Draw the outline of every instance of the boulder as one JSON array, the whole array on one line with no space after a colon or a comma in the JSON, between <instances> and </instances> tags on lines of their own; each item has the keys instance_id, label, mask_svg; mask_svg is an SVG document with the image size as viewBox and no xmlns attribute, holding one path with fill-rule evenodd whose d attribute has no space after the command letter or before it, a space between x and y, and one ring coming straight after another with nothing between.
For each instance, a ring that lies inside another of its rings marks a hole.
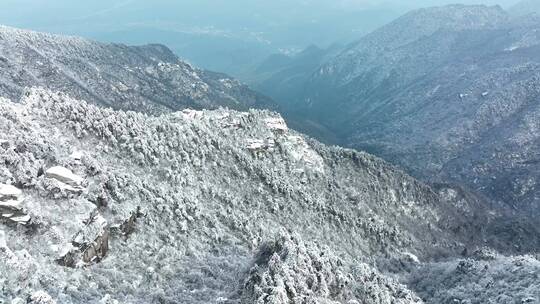
<instances>
[{"instance_id":1,"label":"boulder","mask_svg":"<svg viewBox=\"0 0 540 304\"><path fill-rule=\"evenodd\" d=\"M18 224L26 225L30 223L31 218L29 215L23 214L25 215L18 215L12 216L8 219L15 223L20 223Z\"/></svg>"},{"instance_id":2,"label":"boulder","mask_svg":"<svg viewBox=\"0 0 540 304\"><path fill-rule=\"evenodd\" d=\"M99 262L105 257L108 251L109 232L109 227L105 219L100 214L94 213L85 223L85 227L78 232L74 237L71 243L63 251L60 258L58 260L59 264L69 267L74 267Z\"/></svg>"},{"instance_id":3,"label":"boulder","mask_svg":"<svg viewBox=\"0 0 540 304\"><path fill-rule=\"evenodd\" d=\"M22 197L22 191L15 187L10 185L0 184L0 219L6 220L10 223L26 225L30 223L31 219L29 215L25 213L22 207L23 198Z\"/></svg>"},{"instance_id":4,"label":"boulder","mask_svg":"<svg viewBox=\"0 0 540 304\"><path fill-rule=\"evenodd\" d=\"M84 179L80 176L76 175L70 170L66 168L60 166L56 166L49 169L45 172L46 177L51 178L70 186L75 187L80 187Z\"/></svg>"},{"instance_id":5,"label":"boulder","mask_svg":"<svg viewBox=\"0 0 540 304\"><path fill-rule=\"evenodd\" d=\"M22 191L19 189L11 185L1 184L0 185L0 201L15 200L16 200L22 195Z\"/></svg>"}]
</instances>

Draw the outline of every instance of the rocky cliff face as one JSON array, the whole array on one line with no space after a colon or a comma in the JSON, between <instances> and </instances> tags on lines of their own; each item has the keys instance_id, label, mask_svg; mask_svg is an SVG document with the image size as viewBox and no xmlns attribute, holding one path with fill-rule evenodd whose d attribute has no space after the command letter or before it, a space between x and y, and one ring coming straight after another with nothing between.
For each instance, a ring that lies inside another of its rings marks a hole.
<instances>
[{"instance_id":1,"label":"rocky cliff face","mask_svg":"<svg viewBox=\"0 0 540 304\"><path fill-rule=\"evenodd\" d=\"M460 223L455 213L467 211L477 221L476 207L458 195L441 194L382 161L367 154L324 146L288 129L281 116L267 111L236 112L227 110L205 111L188 110L156 116L100 108L45 89L31 89L20 103L0 100L0 161L1 207L11 200L28 220L19 223L3 210L0 231L0 299L35 303L149 302L172 303L307 303L421 303L419 296L396 279L381 274L389 270L398 274L415 269L425 262L456 256L466 248L474 249L487 241L469 237L483 234L463 216ZM513 241L500 248L510 253ZM489 222L498 222L491 213Z\"/></svg>"},{"instance_id":2,"label":"rocky cliff face","mask_svg":"<svg viewBox=\"0 0 540 304\"><path fill-rule=\"evenodd\" d=\"M296 109L297 114L318 122L329 128L343 144L374 153L405 168L417 176L428 179L456 182L485 195L496 205L508 204L517 210L540 213L540 195L538 162L540 114L539 110L540 42L540 21L535 17L514 19L500 7L470 6L449 6L412 12L364 38L321 68L308 83L306 93Z\"/></svg>"},{"instance_id":3,"label":"rocky cliff face","mask_svg":"<svg viewBox=\"0 0 540 304\"><path fill-rule=\"evenodd\" d=\"M19 99L25 87L41 86L60 91L96 104L104 105L119 109L153 112L161 112L165 110L177 110L189 107L194 108L215 108L222 106L238 109L247 109L251 107L272 107L271 100L250 90L244 85L226 75L200 70L180 60L167 48L161 45L151 45L134 47L118 44L105 44L79 38L53 35L0 26L0 94L15 101Z\"/></svg>"}]
</instances>

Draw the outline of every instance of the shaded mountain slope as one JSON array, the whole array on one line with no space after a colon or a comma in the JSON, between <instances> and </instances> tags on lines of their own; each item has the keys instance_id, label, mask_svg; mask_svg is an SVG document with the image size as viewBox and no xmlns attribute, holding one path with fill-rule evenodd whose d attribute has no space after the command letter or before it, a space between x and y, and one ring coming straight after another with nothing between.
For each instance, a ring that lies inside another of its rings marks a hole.
<instances>
[{"instance_id":1,"label":"shaded mountain slope","mask_svg":"<svg viewBox=\"0 0 540 304\"><path fill-rule=\"evenodd\" d=\"M522 212L540 212L540 190L537 163L539 114L538 110L540 65L540 19L533 17L514 19L499 7L455 5L414 11L362 39L322 67L307 83L303 98L298 100L293 113L319 123L333 132L342 144L371 152L405 168L416 176L428 179L460 183L488 197L496 205L507 204Z\"/></svg>"}]
</instances>

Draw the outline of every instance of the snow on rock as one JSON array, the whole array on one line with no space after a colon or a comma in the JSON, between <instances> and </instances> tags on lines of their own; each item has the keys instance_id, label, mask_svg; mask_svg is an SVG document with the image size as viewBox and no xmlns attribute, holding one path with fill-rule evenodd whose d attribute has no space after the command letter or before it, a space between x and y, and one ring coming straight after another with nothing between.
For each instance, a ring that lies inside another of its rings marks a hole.
<instances>
[{"instance_id":1,"label":"snow on rock","mask_svg":"<svg viewBox=\"0 0 540 304\"><path fill-rule=\"evenodd\" d=\"M13 216L9 217L10 220L16 223L19 223L25 225L29 223L31 219L32 218L28 215L19 215L17 216Z\"/></svg>"},{"instance_id":2,"label":"snow on rock","mask_svg":"<svg viewBox=\"0 0 540 304\"><path fill-rule=\"evenodd\" d=\"M22 193L23 192L19 189L11 185L1 184L0 185L0 201L5 201L9 199L18 199Z\"/></svg>"},{"instance_id":3,"label":"snow on rock","mask_svg":"<svg viewBox=\"0 0 540 304\"><path fill-rule=\"evenodd\" d=\"M203 117L204 113L205 112L201 111L190 109L186 109L182 111L181 112L186 119L199 119Z\"/></svg>"},{"instance_id":4,"label":"snow on rock","mask_svg":"<svg viewBox=\"0 0 540 304\"><path fill-rule=\"evenodd\" d=\"M415 255L409 252L403 252L403 256L407 262L413 263L417 265L420 265L421 263L418 257Z\"/></svg>"},{"instance_id":5,"label":"snow on rock","mask_svg":"<svg viewBox=\"0 0 540 304\"><path fill-rule=\"evenodd\" d=\"M273 117L265 119L266 126L273 131L280 133L284 133L288 131L288 127L285 121L282 117Z\"/></svg>"},{"instance_id":6,"label":"snow on rock","mask_svg":"<svg viewBox=\"0 0 540 304\"><path fill-rule=\"evenodd\" d=\"M29 215L24 212L22 205L23 201L22 194L21 190L13 186L4 184L0 184L0 218L12 223L26 225L30 223L31 219Z\"/></svg>"},{"instance_id":7,"label":"snow on rock","mask_svg":"<svg viewBox=\"0 0 540 304\"><path fill-rule=\"evenodd\" d=\"M302 136L296 135L289 135L283 143L286 148L285 150L288 152L291 158L297 161L301 161L308 165L308 167L316 171L324 171L324 162L321 156L314 150L310 146Z\"/></svg>"},{"instance_id":8,"label":"snow on rock","mask_svg":"<svg viewBox=\"0 0 540 304\"><path fill-rule=\"evenodd\" d=\"M76 175L70 170L64 167L58 166L54 166L56 167L49 168L45 173L48 178L56 179L58 181L67 185L74 187L80 187L81 185L84 180L81 176Z\"/></svg>"},{"instance_id":9,"label":"snow on rock","mask_svg":"<svg viewBox=\"0 0 540 304\"><path fill-rule=\"evenodd\" d=\"M248 139L247 142L247 146L246 148L251 151L256 152L270 151L275 148L275 143L274 139L270 138L268 138L264 140L258 139Z\"/></svg>"},{"instance_id":10,"label":"snow on rock","mask_svg":"<svg viewBox=\"0 0 540 304\"><path fill-rule=\"evenodd\" d=\"M86 221L84 228L79 231L73 238L71 244L64 247L59 263L62 265L69 267L78 267L101 261L106 255L109 249L109 228L106 219L96 212Z\"/></svg>"}]
</instances>

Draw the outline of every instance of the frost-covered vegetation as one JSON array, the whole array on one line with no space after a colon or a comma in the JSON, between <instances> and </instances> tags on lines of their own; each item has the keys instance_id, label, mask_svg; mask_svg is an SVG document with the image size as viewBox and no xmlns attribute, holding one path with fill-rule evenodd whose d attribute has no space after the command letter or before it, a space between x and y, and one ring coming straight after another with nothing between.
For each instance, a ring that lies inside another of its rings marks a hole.
<instances>
[{"instance_id":1,"label":"frost-covered vegetation","mask_svg":"<svg viewBox=\"0 0 540 304\"><path fill-rule=\"evenodd\" d=\"M540 303L540 261L532 256L504 257L485 249L475 253L471 258L427 265L419 269L412 275L411 284L424 298L429 299L429 303L495 304L505 304Z\"/></svg>"},{"instance_id":2,"label":"frost-covered vegetation","mask_svg":"<svg viewBox=\"0 0 540 304\"><path fill-rule=\"evenodd\" d=\"M269 303L279 304L284 303L340 303L357 304L394 303L398 304L423 302L405 287L394 280L385 277L366 264L358 263L352 267L336 256L327 248L322 248L315 244L303 242L298 236L292 236L285 234L275 241L264 244L256 255L254 266L250 269L248 277L245 281L239 293L243 303L254 303L258 304Z\"/></svg>"},{"instance_id":3,"label":"frost-covered vegetation","mask_svg":"<svg viewBox=\"0 0 540 304\"><path fill-rule=\"evenodd\" d=\"M456 256L466 248L474 248L485 243L482 228L467 222L487 214L476 213L474 205L450 195L444 196L373 156L349 150L327 147L288 129L280 115L266 111L237 112L228 110L202 111L187 110L158 116L100 108L45 89L33 89L25 93L21 103L0 100L0 183L5 190L1 202L15 200L20 211L30 218L28 222L18 223L3 217L0 226L0 294L3 301L48 303L219 303L420 303L416 294L390 277L405 278L403 271L412 271L423 263ZM490 221L497 222L497 215L490 214ZM500 249L512 251L508 243Z\"/></svg>"}]
</instances>

